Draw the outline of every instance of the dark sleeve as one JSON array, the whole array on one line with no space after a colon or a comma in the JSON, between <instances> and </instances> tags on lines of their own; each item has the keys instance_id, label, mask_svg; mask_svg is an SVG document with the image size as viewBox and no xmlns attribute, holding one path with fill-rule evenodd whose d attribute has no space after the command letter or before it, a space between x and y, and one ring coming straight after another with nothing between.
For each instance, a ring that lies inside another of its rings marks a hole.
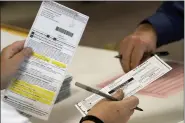
<instances>
[{"instance_id":1,"label":"dark sleeve","mask_svg":"<svg viewBox=\"0 0 185 123\"><path fill-rule=\"evenodd\" d=\"M156 31L157 35L157 47L161 46L162 45L167 44L172 42L177 41L183 38L184 38L184 1L167 1L169 2L164 2L156 12L155 14L148 18L143 21L142 23L150 23Z\"/></svg>"}]
</instances>

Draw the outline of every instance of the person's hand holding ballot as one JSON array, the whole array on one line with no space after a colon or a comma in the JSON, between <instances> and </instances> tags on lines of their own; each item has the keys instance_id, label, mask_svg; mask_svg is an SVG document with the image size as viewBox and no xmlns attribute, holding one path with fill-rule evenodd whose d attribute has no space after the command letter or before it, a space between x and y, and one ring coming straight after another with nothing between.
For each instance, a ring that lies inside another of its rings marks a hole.
<instances>
[{"instance_id":1,"label":"person's hand holding ballot","mask_svg":"<svg viewBox=\"0 0 185 123\"><path fill-rule=\"evenodd\" d=\"M17 72L19 68L25 59L29 58L32 54L32 49L27 47L28 48L24 48L24 42L26 41L18 41L10 45L3 49L3 51L1 53L1 89L5 89L7 85L10 81L15 75Z\"/></svg>"},{"instance_id":2,"label":"person's hand holding ballot","mask_svg":"<svg viewBox=\"0 0 185 123\"><path fill-rule=\"evenodd\" d=\"M89 112L88 115L96 117L99 121L102 121L102 123L125 123L129 120L130 116L134 113L134 108L136 108L139 103L139 101L137 97L133 96L123 99L124 95L122 90L118 90L113 96L115 98L121 101L110 101L106 99L101 100L101 101L94 106ZM14 77L17 73L23 61L30 57L32 53L32 49L30 48L24 48L24 41L18 41L14 43L3 49L3 50L1 54L1 89L4 89L7 85L9 81L10 80L14 78ZM99 123L97 122L90 121L86 120L88 121L83 121L83 123Z\"/></svg>"},{"instance_id":3,"label":"person's hand holding ballot","mask_svg":"<svg viewBox=\"0 0 185 123\"><path fill-rule=\"evenodd\" d=\"M103 122L101 123L127 123L127 122L130 118L130 116L134 113L134 109L139 103L139 99L137 97L133 96L132 96L128 98L123 99L124 95L123 91L120 89L112 96L116 98L121 101L109 101L108 99L104 99L99 102L89 111L88 115L97 117L98 118ZM97 122L89 121L85 121L82 123L95 123Z\"/></svg>"}]
</instances>

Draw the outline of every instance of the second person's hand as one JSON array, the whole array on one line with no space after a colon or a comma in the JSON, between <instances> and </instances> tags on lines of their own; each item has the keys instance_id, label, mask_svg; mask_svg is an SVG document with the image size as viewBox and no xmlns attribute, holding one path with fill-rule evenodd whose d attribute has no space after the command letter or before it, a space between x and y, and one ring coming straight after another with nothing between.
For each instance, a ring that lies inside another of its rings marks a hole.
<instances>
[{"instance_id":1,"label":"second person's hand","mask_svg":"<svg viewBox=\"0 0 185 123\"><path fill-rule=\"evenodd\" d=\"M156 46L157 38L156 33L153 27L149 24L142 24L137 28L136 28L135 32L132 34L128 36L122 41L120 43L119 54L123 55L122 56L122 59L120 60L122 67L124 71L124 72L128 72L140 64L144 54L147 53L152 53L156 50Z\"/></svg>"}]
</instances>

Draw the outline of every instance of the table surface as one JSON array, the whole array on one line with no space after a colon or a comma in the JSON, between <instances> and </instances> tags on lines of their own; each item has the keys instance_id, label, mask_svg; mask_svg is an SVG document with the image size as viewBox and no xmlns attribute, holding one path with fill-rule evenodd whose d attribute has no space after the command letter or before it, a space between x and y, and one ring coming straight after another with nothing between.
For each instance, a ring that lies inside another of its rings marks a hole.
<instances>
[{"instance_id":1,"label":"table surface","mask_svg":"<svg viewBox=\"0 0 185 123\"><path fill-rule=\"evenodd\" d=\"M31 118L32 123L76 123L81 119L81 115L74 105L91 94L74 86L74 83L77 81L94 87L102 81L122 73L122 70L118 60L113 57L118 54L116 52L99 49L92 48L88 47L79 46L76 52L71 65L69 66L68 70L74 77L71 88L72 95L68 98L61 102L55 105L53 109L50 117L48 121L43 121L35 118ZM139 108L140 106L143 110L144 108L144 112L135 111L134 115L130 119L129 123L175 123L179 122L183 120L183 100L184 96L183 91L181 91L167 98L158 98L147 96L136 94L136 95L140 100ZM11 33L1 29L1 49L8 45L17 40L21 40L25 39L25 35L21 35L20 33Z\"/></svg>"}]
</instances>

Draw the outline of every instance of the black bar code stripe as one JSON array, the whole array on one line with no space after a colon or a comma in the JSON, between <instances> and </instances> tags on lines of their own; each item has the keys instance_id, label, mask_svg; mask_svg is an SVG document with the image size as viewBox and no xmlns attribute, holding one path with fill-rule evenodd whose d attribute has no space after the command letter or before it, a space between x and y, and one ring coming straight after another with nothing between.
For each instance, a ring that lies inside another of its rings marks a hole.
<instances>
[{"instance_id":1,"label":"black bar code stripe","mask_svg":"<svg viewBox=\"0 0 185 123\"><path fill-rule=\"evenodd\" d=\"M134 80L133 76L132 78L129 79L120 85L116 87L108 92L110 94L114 93L117 89L121 88L127 84Z\"/></svg>"},{"instance_id":2,"label":"black bar code stripe","mask_svg":"<svg viewBox=\"0 0 185 123\"><path fill-rule=\"evenodd\" d=\"M57 26L56 29L56 31L60 32L71 37L73 36L73 33L66 30Z\"/></svg>"}]
</instances>

